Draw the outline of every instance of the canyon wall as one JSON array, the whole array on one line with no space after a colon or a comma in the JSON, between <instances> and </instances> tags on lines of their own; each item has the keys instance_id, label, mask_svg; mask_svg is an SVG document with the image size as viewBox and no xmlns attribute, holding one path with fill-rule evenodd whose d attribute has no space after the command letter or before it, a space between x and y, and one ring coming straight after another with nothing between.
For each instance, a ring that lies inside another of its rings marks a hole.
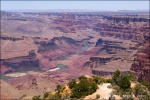
<instances>
[{"instance_id":1,"label":"canyon wall","mask_svg":"<svg viewBox=\"0 0 150 100\"><path fill-rule=\"evenodd\" d=\"M134 62L131 67L131 70L137 73L138 75L139 81L145 80L146 81L150 83L150 73L149 75L150 71L150 47L149 40L147 40L138 50L137 54L135 56Z\"/></svg>"}]
</instances>

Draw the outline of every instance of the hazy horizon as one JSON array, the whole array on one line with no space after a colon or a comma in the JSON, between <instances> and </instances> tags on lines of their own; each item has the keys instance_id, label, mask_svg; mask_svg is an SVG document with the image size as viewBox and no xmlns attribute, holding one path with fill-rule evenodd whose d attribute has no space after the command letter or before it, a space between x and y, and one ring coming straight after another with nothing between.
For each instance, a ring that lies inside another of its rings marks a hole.
<instances>
[{"instance_id":1,"label":"hazy horizon","mask_svg":"<svg viewBox=\"0 0 150 100\"><path fill-rule=\"evenodd\" d=\"M1 1L1 10L5 11L12 10L79 10L83 10L100 11L116 11L125 10L129 11L140 10L149 10L149 1Z\"/></svg>"}]
</instances>

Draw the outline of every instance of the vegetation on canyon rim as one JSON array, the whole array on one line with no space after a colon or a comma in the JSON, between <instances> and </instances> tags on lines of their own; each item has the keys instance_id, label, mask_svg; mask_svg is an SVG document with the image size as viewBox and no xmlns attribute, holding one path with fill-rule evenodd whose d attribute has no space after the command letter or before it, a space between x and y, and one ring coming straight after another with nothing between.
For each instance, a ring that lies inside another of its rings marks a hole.
<instances>
[{"instance_id":1,"label":"vegetation on canyon rim","mask_svg":"<svg viewBox=\"0 0 150 100\"><path fill-rule=\"evenodd\" d=\"M109 88L113 88L113 91L109 99L111 99L110 100L114 98L113 95L117 95L121 96L124 100L133 100L133 96L134 94L137 98L146 100L150 99L150 97L148 93L149 89L148 91L149 84L148 86L146 82L137 83L137 79L135 75L131 74L132 73L123 74L118 70L116 70L113 75L112 78L105 78L101 76L93 76L91 77L81 76L77 79L79 80L74 80L74 79L70 81L67 85L67 86L63 87L59 85L57 87L55 91L56 92L46 92L41 98L40 94L39 96L35 96L31 99L36 100L56 100L58 99L63 100L68 98L69 99L76 99L83 98L88 95L93 94L98 89L98 85L105 83L111 83L111 87L110 85ZM138 84L133 88L131 88L131 82L135 82ZM67 87L70 92L66 91L64 91ZM100 95L96 95L97 100L99 97L100 99Z\"/></svg>"}]
</instances>

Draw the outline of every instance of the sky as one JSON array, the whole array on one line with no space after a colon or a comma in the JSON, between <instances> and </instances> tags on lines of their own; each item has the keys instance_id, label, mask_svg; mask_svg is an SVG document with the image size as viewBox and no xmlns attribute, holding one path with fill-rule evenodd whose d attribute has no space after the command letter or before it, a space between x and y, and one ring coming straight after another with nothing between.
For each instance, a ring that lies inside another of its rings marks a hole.
<instances>
[{"instance_id":1,"label":"sky","mask_svg":"<svg viewBox=\"0 0 150 100\"><path fill-rule=\"evenodd\" d=\"M110 11L125 10L149 10L149 1L1 1L1 10L45 10L62 9L68 9L85 10L106 10Z\"/></svg>"}]
</instances>

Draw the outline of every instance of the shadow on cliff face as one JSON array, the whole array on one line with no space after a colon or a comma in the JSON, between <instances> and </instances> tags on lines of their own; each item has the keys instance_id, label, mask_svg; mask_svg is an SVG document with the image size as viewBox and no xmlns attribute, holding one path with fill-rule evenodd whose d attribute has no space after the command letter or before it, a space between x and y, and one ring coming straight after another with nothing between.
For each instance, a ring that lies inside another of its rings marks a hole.
<instances>
[{"instance_id":1,"label":"shadow on cliff face","mask_svg":"<svg viewBox=\"0 0 150 100\"><path fill-rule=\"evenodd\" d=\"M23 60L21 61L17 61L17 57L16 60L14 57L13 61L8 61L11 59L7 60L3 60L3 65L7 65L7 66L11 67L11 70L10 70L4 73L11 72L27 71L38 70L39 70L39 63L38 59L34 59L30 60L32 59L27 59L24 61L25 60L21 57L18 57L19 60Z\"/></svg>"},{"instance_id":2,"label":"shadow on cliff face","mask_svg":"<svg viewBox=\"0 0 150 100\"><path fill-rule=\"evenodd\" d=\"M36 53L35 55L34 51L30 51L28 56L24 56L11 58L7 59L1 59L1 64L2 66L6 66L10 68L11 69L7 70L4 72L3 73L15 72L26 71L39 70L39 61L36 57Z\"/></svg>"},{"instance_id":3,"label":"shadow on cliff face","mask_svg":"<svg viewBox=\"0 0 150 100\"><path fill-rule=\"evenodd\" d=\"M61 37L55 37L51 40L46 42L36 41L35 43L39 45L38 52L39 53L44 57L42 58L47 58L51 61L59 59L59 58L73 54L79 51L83 48L82 44L75 40L71 38L68 38L63 36Z\"/></svg>"}]
</instances>

